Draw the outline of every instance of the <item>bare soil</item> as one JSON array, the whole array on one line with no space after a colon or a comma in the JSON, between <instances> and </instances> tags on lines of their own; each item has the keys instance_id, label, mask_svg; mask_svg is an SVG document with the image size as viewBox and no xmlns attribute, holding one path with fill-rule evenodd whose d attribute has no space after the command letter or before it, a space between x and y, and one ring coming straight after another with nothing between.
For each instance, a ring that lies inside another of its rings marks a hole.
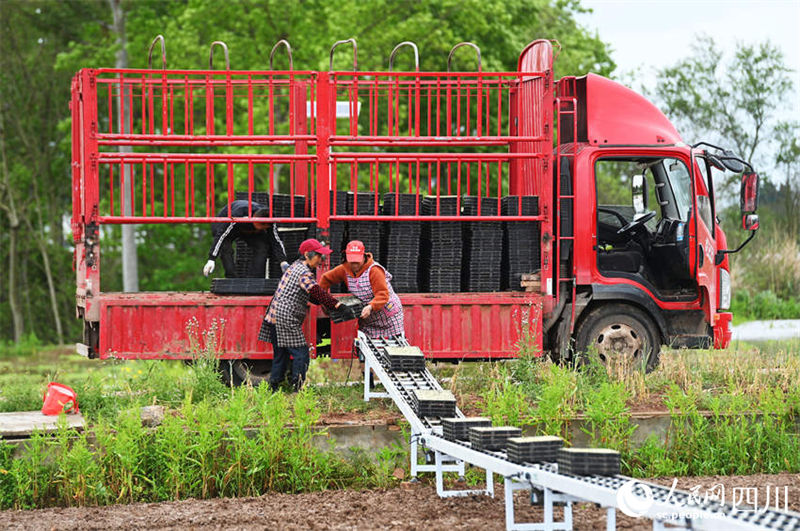
<instances>
[{"instance_id":1,"label":"bare soil","mask_svg":"<svg viewBox=\"0 0 800 531\"><path fill-rule=\"evenodd\" d=\"M223 529L448 529L505 529L502 486L493 498L481 496L440 499L428 481L417 483L404 483L397 488L367 491L332 491L297 494L271 494L256 498L193 500L159 503L76 508L57 508L29 511L0 511L0 526L6 529L77 529L81 530L132 529L193 529L200 530ZM777 474L748 476L679 478L677 488L687 490L698 484L704 490L722 482L728 494L735 487L758 487L763 497L766 485L789 488L789 510L800 511L800 474ZM605 527L605 511L590 504L579 504L574 509L574 529L597 529ZM516 499L517 521L541 521L542 508L529 506L523 492ZM618 529L653 529L650 520L629 518L617 512ZM660 478L652 481L669 486L673 478ZM556 518L561 518L561 510L556 508Z\"/></svg>"}]
</instances>

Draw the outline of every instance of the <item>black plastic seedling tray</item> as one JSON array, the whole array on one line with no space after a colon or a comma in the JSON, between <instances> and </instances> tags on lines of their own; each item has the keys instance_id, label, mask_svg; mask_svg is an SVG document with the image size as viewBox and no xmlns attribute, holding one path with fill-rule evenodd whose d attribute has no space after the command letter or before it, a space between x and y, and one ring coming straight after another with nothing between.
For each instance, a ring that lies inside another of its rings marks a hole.
<instances>
[{"instance_id":1,"label":"black plastic seedling tray","mask_svg":"<svg viewBox=\"0 0 800 531\"><path fill-rule=\"evenodd\" d=\"M267 279L263 278L213 278L211 286L211 292L217 294L259 295L273 295L280 279L274 278Z\"/></svg>"},{"instance_id":2,"label":"black plastic seedling tray","mask_svg":"<svg viewBox=\"0 0 800 531\"><path fill-rule=\"evenodd\" d=\"M558 459L559 473L578 475L615 475L620 473L620 456L619 452L609 449L597 448L563 448L559 450Z\"/></svg>"},{"instance_id":3,"label":"black plastic seedling tray","mask_svg":"<svg viewBox=\"0 0 800 531\"><path fill-rule=\"evenodd\" d=\"M459 440L469 441L469 429L473 427L491 427L491 419L484 417L471 417L459 418L455 417L453 418L442 418L443 435L446 439L454 441Z\"/></svg>"},{"instance_id":4,"label":"black plastic seedling tray","mask_svg":"<svg viewBox=\"0 0 800 531\"><path fill-rule=\"evenodd\" d=\"M360 317L361 311L363 310L364 304L361 300L353 296L347 296L337 299L341 304L341 306L331 311L330 316L333 322L338 323L356 319Z\"/></svg>"},{"instance_id":5,"label":"black plastic seedling tray","mask_svg":"<svg viewBox=\"0 0 800 531\"><path fill-rule=\"evenodd\" d=\"M533 437L517 437L509 438L506 449L508 456L511 461L516 463L535 462L557 462L559 451L563 446L563 438L552 436L535 436Z\"/></svg>"},{"instance_id":6,"label":"black plastic seedling tray","mask_svg":"<svg viewBox=\"0 0 800 531\"><path fill-rule=\"evenodd\" d=\"M473 427L469 429L469 439L473 448L481 450L497 451L505 448L509 438L521 436L522 432L520 428L509 426L502 426L500 427Z\"/></svg>"},{"instance_id":7,"label":"black plastic seedling tray","mask_svg":"<svg viewBox=\"0 0 800 531\"><path fill-rule=\"evenodd\" d=\"M456 399L452 392L448 391L430 390L413 390L411 394L412 406L420 417L451 417L455 416L456 406Z\"/></svg>"},{"instance_id":8,"label":"black plastic seedling tray","mask_svg":"<svg viewBox=\"0 0 800 531\"><path fill-rule=\"evenodd\" d=\"M425 360L423 352L418 347L410 346L402 347L389 347L385 348L385 359L389 366L390 370L395 371L422 371L425 367Z\"/></svg>"}]
</instances>

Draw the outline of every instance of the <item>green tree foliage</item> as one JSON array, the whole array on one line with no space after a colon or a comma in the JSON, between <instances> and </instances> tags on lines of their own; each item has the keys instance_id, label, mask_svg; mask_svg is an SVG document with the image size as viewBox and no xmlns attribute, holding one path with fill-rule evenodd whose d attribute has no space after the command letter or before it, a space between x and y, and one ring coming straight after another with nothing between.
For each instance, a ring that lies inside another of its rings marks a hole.
<instances>
[{"instance_id":1,"label":"green tree foliage","mask_svg":"<svg viewBox=\"0 0 800 531\"><path fill-rule=\"evenodd\" d=\"M673 66L660 70L656 93L664 105L665 112L679 127L689 142L704 140L732 149L745 159L757 165L770 165L776 162L776 132L785 127L780 118L784 103L793 89L793 84L781 50L768 42L752 45L738 43L734 56L727 60L710 37L700 36L692 48L692 55L679 61ZM730 187L737 179L729 178L724 186Z\"/></svg>"},{"instance_id":2,"label":"green tree foliage","mask_svg":"<svg viewBox=\"0 0 800 531\"><path fill-rule=\"evenodd\" d=\"M270 50L279 39L287 39L293 47L295 69L327 70L330 46L337 40L354 37L359 45L359 70L387 70L389 53L398 42L412 40L420 47L421 70L444 70L450 48L460 41L473 41L481 47L484 70L515 71L518 54L527 43L538 38L558 39L563 47L556 63L556 76L592 72L608 75L615 69L606 44L577 25L574 14L583 10L577 0L378 0L358 2L312 0L218 1L208 0L120 0L125 13L127 50L131 69L146 67L148 46L157 33L166 36L168 68L206 69L210 43L216 39L228 43L232 69L268 69ZM81 68L113 67L118 47L108 0L66 0L59 2L31 2L8 0L0 2L0 88L8 186L0 186L0 205L15 204L20 225L12 230L12 219L7 208L0 208L0 339L17 338L32 332L46 341L57 340L56 314L63 320L63 337L69 341L79 337L79 323L75 320L71 238L68 233L71 199L69 92L71 76ZM207 289L208 281L199 274L210 237L207 226L140 226L138 230L140 279L141 290ZM106 227L103 233L103 291L121 290L120 227ZM460 70L476 69L475 58L468 49L458 51L453 68ZM350 50L343 48L336 53L334 68L347 70L353 62ZM395 70L411 70L414 66L408 49L397 54ZM282 51L276 56L275 68L287 69L287 60ZM52 277L56 311L52 310L48 276ZM13 288L9 280L9 263L16 264ZM13 257L9 249L11 233L17 235ZM215 55L215 68L224 68L220 54ZM12 293L17 297L14 312L9 298ZM161 66L156 49L153 67Z\"/></svg>"},{"instance_id":3,"label":"green tree foliage","mask_svg":"<svg viewBox=\"0 0 800 531\"><path fill-rule=\"evenodd\" d=\"M725 58L711 38L699 37L693 48L692 55L660 71L656 91L667 115L689 133L685 138L689 142L704 140L733 149L742 157L752 162L761 177L759 204L761 233L740 255L732 257L732 269L736 288L744 291L739 300L775 300L776 316L782 316L778 308L792 306L800 273L800 256L797 251L800 236L798 212L800 205L800 124L784 119L785 106L795 87L781 51L769 42L750 45L739 43L732 58ZM715 182L723 199L718 210L731 247L747 237L742 230L737 198L739 175L715 173Z\"/></svg>"}]
</instances>

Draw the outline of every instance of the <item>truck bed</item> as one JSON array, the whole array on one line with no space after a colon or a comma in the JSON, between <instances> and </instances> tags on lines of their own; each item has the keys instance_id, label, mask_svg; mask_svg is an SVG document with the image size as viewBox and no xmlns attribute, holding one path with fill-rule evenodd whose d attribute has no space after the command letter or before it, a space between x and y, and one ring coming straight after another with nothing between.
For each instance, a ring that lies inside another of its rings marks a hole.
<instances>
[{"instance_id":1,"label":"truck bed","mask_svg":"<svg viewBox=\"0 0 800 531\"><path fill-rule=\"evenodd\" d=\"M210 330L215 319L222 331L217 354L223 358L268 359L272 357L271 346L257 341L258 330L271 296L219 295L207 292L146 292L132 293L106 292L95 296L100 306L99 357L125 359L191 359L204 345L203 332ZM404 306L406 335L411 343L420 346L432 359L480 359L514 357L524 321L529 333L527 337L541 349L541 297L538 293L515 292L495 292L491 293L415 294L400 294ZM331 324L331 355L335 358L351 358L356 330L355 322ZM316 307L312 307L304 326L310 345L315 343L317 318L326 318ZM196 347L192 348L192 340L197 340Z\"/></svg>"}]
</instances>

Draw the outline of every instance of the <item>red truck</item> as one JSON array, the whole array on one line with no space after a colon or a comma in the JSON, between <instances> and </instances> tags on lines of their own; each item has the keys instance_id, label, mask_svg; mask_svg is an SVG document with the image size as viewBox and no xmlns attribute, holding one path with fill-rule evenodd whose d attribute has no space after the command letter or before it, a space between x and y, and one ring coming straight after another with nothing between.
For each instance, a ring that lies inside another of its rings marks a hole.
<instances>
[{"instance_id":1,"label":"red truck","mask_svg":"<svg viewBox=\"0 0 800 531\"><path fill-rule=\"evenodd\" d=\"M352 71L275 71L112 69L83 69L72 81L72 168L77 317L84 321L84 338L77 350L91 358L191 359L189 321L203 329L225 320L218 352L237 380L264 378L271 366L271 347L257 341L257 332L270 296L223 295L207 292L104 292L101 287L101 235L106 224L204 224L235 221L262 221L305 230L321 239L395 231L382 253L390 263L405 241L424 281L401 293L408 340L436 360L514 358L522 342L565 359L577 352L620 353L651 369L657 365L661 345L725 348L730 339L730 272L726 239L717 221L711 172L726 169L742 174L741 204L744 228L755 234L758 178L748 163L713 145L686 145L668 119L649 101L626 87L597 75L553 79L553 43L535 40L521 52L516 72L484 72L478 56L478 71L447 72L392 71L395 53L413 43L401 43L392 53L389 72L358 71L355 40L335 44L353 45ZM355 329L353 323L335 324L313 307L305 324L310 346L329 336L331 357L351 358ZM237 197L265 200L274 215L264 218L216 218L214 212ZM448 227L472 227L481 222L499 236L473 242L472 248L455 238L444 243ZM441 280L449 273L434 250L460 248L462 284ZM483 273L492 289L468 281L469 268ZM291 198L289 210L277 211L278 197ZM497 251L480 264L482 244ZM400 209L401 196L413 198L411 210ZM170 249L155 249L168 261ZM199 250L198 275L205 257ZM402 232L417 223L421 231Z\"/></svg>"}]
</instances>

